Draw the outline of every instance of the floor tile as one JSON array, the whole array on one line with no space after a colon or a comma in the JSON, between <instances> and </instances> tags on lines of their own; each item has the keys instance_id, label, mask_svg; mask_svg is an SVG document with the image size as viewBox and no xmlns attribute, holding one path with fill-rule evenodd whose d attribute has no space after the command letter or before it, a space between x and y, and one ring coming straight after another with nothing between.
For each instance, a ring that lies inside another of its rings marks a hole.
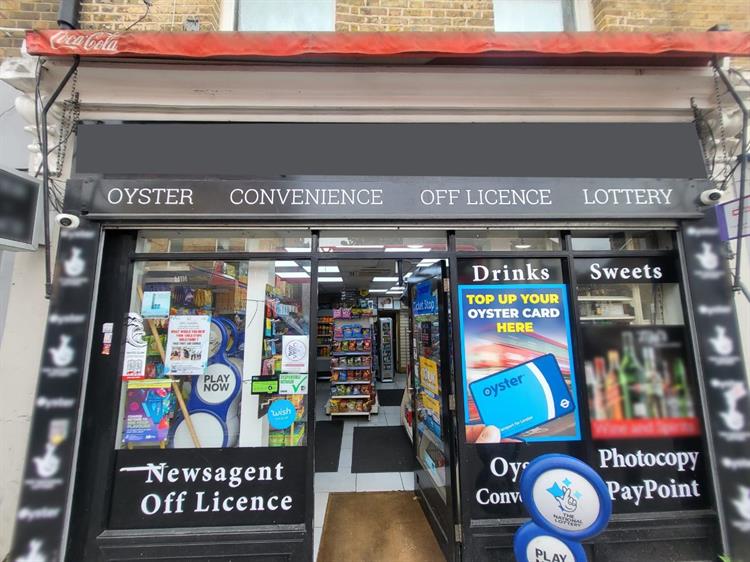
<instances>
[{"instance_id":1,"label":"floor tile","mask_svg":"<svg viewBox=\"0 0 750 562\"><path fill-rule=\"evenodd\" d=\"M400 406L381 406L380 412L385 414L387 418L391 418L398 419L401 411Z\"/></svg>"},{"instance_id":2,"label":"floor tile","mask_svg":"<svg viewBox=\"0 0 750 562\"><path fill-rule=\"evenodd\" d=\"M415 489L414 476L414 472L401 472L400 474L403 484L404 490L411 491Z\"/></svg>"},{"instance_id":3,"label":"floor tile","mask_svg":"<svg viewBox=\"0 0 750 562\"><path fill-rule=\"evenodd\" d=\"M352 448L342 449L340 455L339 459L338 472L351 472L352 456Z\"/></svg>"},{"instance_id":4,"label":"floor tile","mask_svg":"<svg viewBox=\"0 0 750 562\"><path fill-rule=\"evenodd\" d=\"M403 484L399 472L391 473L359 473L356 475L357 483L356 492L375 491L399 491L403 490Z\"/></svg>"},{"instance_id":5,"label":"floor tile","mask_svg":"<svg viewBox=\"0 0 750 562\"><path fill-rule=\"evenodd\" d=\"M315 498L314 507L315 511L314 516L314 527L322 527L324 522L325 515L329 494L329 492L319 492L315 491Z\"/></svg>"},{"instance_id":6,"label":"floor tile","mask_svg":"<svg viewBox=\"0 0 750 562\"><path fill-rule=\"evenodd\" d=\"M324 492L344 492L356 490L356 479L355 475L347 473L315 473L314 491L317 493Z\"/></svg>"}]
</instances>

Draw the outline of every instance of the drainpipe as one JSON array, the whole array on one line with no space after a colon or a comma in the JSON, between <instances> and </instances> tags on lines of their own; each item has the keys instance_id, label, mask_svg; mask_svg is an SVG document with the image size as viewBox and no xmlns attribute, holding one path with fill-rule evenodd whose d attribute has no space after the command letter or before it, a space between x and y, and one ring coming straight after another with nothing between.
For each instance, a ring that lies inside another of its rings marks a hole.
<instances>
[{"instance_id":1,"label":"drainpipe","mask_svg":"<svg viewBox=\"0 0 750 562\"><path fill-rule=\"evenodd\" d=\"M743 123L741 135L740 153L738 157L740 160L739 164L740 168L740 187L739 198L740 202L738 214L738 235L736 244L735 270L734 274L733 291L741 291L747 296L747 290L741 282L740 277L741 255L743 240L744 203L746 179L746 170L748 157L745 152L748 140L748 120L750 112L726 74L716 60L714 62L715 67L719 76L737 105L738 105L743 116Z\"/></svg>"},{"instance_id":2,"label":"drainpipe","mask_svg":"<svg viewBox=\"0 0 750 562\"><path fill-rule=\"evenodd\" d=\"M80 7L80 0L60 0L57 22L60 29L78 29Z\"/></svg>"},{"instance_id":3,"label":"drainpipe","mask_svg":"<svg viewBox=\"0 0 750 562\"><path fill-rule=\"evenodd\" d=\"M41 149L43 173L42 180L43 208L44 235L45 245L45 295L48 300L52 292L52 279L50 223L49 180L48 145L47 116L48 112L78 67L80 62L80 57L75 55L73 64L67 72L60 83L48 99L44 105L40 116L41 138Z\"/></svg>"}]
</instances>

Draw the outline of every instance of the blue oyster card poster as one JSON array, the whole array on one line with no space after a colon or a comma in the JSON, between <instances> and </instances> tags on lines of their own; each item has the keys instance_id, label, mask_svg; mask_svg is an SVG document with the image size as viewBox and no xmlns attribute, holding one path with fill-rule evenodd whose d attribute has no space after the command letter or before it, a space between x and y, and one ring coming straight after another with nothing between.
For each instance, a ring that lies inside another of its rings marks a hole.
<instances>
[{"instance_id":1,"label":"blue oyster card poster","mask_svg":"<svg viewBox=\"0 0 750 562\"><path fill-rule=\"evenodd\" d=\"M566 285L561 284L521 284L515 285L481 285L459 286L460 333L462 360L462 382L464 386L464 406L467 442L479 444L501 442L505 440L521 440L526 442L579 440L581 436Z\"/></svg>"}]
</instances>

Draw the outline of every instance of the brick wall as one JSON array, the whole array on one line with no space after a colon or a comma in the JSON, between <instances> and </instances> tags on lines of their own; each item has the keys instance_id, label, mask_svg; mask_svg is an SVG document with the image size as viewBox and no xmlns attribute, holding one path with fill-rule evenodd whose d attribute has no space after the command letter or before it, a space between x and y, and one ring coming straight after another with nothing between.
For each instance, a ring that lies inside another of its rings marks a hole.
<instances>
[{"instance_id":1,"label":"brick wall","mask_svg":"<svg viewBox=\"0 0 750 562\"><path fill-rule=\"evenodd\" d=\"M31 0L0 0L0 27L12 28L12 31L0 31L0 60L6 57L17 56L24 36L24 29L45 29L57 27L58 0L39 1ZM181 31L186 18L192 16L198 17L201 31L219 30L221 0L155 0L148 17L135 28L139 30L164 31ZM84 29L123 29L141 17L145 11L145 6L142 0L83 0L80 17L80 27Z\"/></svg>"},{"instance_id":2,"label":"brick wall","mask_svg":"<svg viewBox=\"0 0 750 562\"><path fill-rule=\"evenodd\" d=\"M11 28L7 31L0 31L0 60L13 56L17 56L24 37L24 30L32 28L40 29L57 28L57 16L58 4L57 0L51 0L47 2L28 0L0 0L0 27Z\"/></svg>"},{"instance_id":3,"label":"brick wall","mask_svg":"<svg viewBox=\"0 0 750 562\"><path fill-rule=\"evenodd\" d=\"M336 0L336 31L490 31L494 30L493 7L492 0Z\"/></svg>"},{"instance_id":4,"label":"brick wall","mask_svg":"<svg viewBox=\"0 0 750 562\"><path fill-rule=\"evenodd\" d=\"M221 0L181 0L175 1L155 0L147 17L134 28L141 31L182 31L185 20L189 17L198 17L201 31L214 31L219 29ZM142 0L85 0L82 4L80 19L80 25L82 29L103 29L108 30L123 29L138 20L145 12L146 7Z\"/></svg>"},{"instance_id":5,"label":"brick wall","mask_svg":"<svg viewBox=\"0 0 750 562\"><path fill-rule=\"evenodd\" d=\"M729 24L732 30L741 31L750 31L750 3L745 0L592 0L596 29L603 31L649 31L658 32L681 31L705 31L714 25L721 23Z\"/></svg>"}]
</instances>

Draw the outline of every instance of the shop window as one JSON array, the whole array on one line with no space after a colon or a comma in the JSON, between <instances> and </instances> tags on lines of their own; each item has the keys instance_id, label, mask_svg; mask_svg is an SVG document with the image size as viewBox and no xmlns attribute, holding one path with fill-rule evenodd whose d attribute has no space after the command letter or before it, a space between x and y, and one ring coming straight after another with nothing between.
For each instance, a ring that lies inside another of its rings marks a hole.
<instances>
[{"instance_id":1,"label":"shop window","mask_svg":"<svg viewBox=\"0 0 750 562\"><path fill-rule=\"evenodd\" d=\"M539 32L570 31L575 29L574 21L573 4L572 0L493 0L495 31L502 32Z\"/></svg>"},{"instance_id":2,"label":"shop window","mask_svg":"<svg viewBox=\"0 0 750 562\"><path fill-rule=\"evenodd\" d=\"M695 436L700 433L688 372L686 336L682 312L682 305L676 261L671 258L629 258L577 259L574 264L579 287L577 297L592 434L595 439L633 439Z\"/></svg>"},{"instance_id":3,"label":"shop window","mask_svg":"<svg viewBox=\"0 0 750 562\"><path fill-rule=\"evenodd\" d=\"M287 32L296 31L335 31L335 4L334 0L237 0L237 31L283 31Z\"/></svg>"},{"instance_id":4,"label":"shop window","mask_svg":"<svg viewBox=\"0 0 750 562\"><path fill-rule=\"evenodd\" d=\"M159 231L153 230L141 231L137 245L137 253L168 253L261 252L311 252L311 239L310 231L279 230L269 229L216 231L195 229L197 230L181 230Z\"/></svg>"},{"instance_id":5,"label":"shop window","mask_svg":"<svg viewBox=\"0 0 750 562\"><path fill-rule=\"evenodd\" d=\"M151 261L136 263L122 370L122 385L116 447L126 449L155 448L178 449L245 447L284 447L305 445L307 438L307 404L310 283L309 261Z\"/></svg>"},{"instance_id":6,"label":"shop window","mask_svg":"<svg viewBox=\"0 0 750 562\"><path fill-rule=\"evenodd\" d=\"M443 231L421 231L387 230L379 231L375 230L369 231L344 230L340 231L322 231L319 238L319 248L321 252L329 252L333 253L346 252L408 252L421 253L447 250L447 234Z\"/></svg>"},{"instance_id":7,"label":"shop window","mask_svg":"<svg viewBox=\"0 0 750 562\"><path fill-rule=\"evenodd\" d=\"M574 251L615 251L673 249L673 239L671 231L625 231L609 232L581 231L572 233L571 246Z\"/></svg>"},{"instance_id":8,"label":"shop window","mask_svg":"<svg viewBox=\"0 0 750 562\"><path fill-rule=\"evenodd\" d=\"M477 230L475 231L457 231L455 237L457 251L516 251L520 252L529 251L560 250L560 236L558 231L524 231L502 230Z\"/></svg>"}]
</instances>

